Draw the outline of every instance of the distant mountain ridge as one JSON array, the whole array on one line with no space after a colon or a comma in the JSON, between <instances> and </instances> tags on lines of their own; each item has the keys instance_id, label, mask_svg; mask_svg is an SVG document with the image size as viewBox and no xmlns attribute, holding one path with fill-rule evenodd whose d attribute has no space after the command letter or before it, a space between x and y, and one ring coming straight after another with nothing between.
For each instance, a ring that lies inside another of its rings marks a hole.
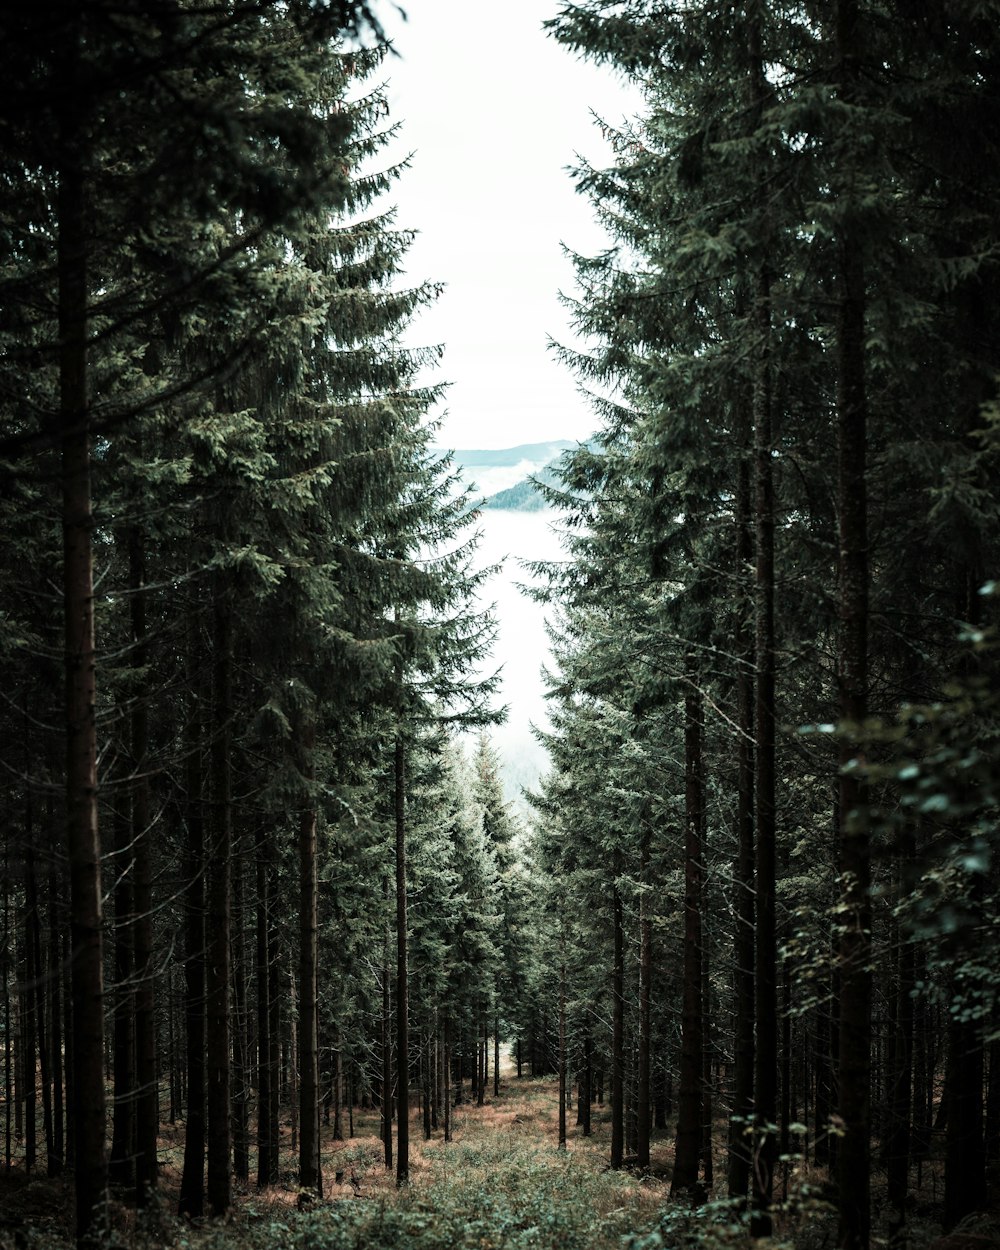
<instances>
[{"instance_id":1,"label":"distant mountain ridge","mask_svg":"<svg viewBox=\"0 0 1000 1250\"><path fill-rule=\"evenodd\" d=\"M501 449L458 449L451 453L453 460L467 484L482 494L476 506L497 511L533 512L542 510L547 506L544 497L536 488L532 478L551 484L556 484L556 464L564 452L578 445L574 440L555 439L543 442L523 444Z\"/></svg>"},{"instance_id":2,"label":"distant mountain ridge","mask_svg":"<svg viewBox=\"0 0 1000 1250\"><path fill-rule=\"evenodd\" d=\"M551 440L544 442L524 444L502 449L461 449L451 452L455 462L465 469L486 468L515 467L525 461L547 464L558 457L563 451L577 445L571 440Z\"/></svg>"}]
</instances>

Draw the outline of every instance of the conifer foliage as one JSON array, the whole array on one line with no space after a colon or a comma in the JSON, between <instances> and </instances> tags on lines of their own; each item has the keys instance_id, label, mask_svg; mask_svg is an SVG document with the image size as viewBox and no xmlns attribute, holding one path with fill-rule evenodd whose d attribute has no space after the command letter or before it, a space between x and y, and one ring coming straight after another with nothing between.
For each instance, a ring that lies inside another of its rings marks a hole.
<instances>
[{"instance_id":1,"label":"conifer foliage","mask_svg":"<svg viewBox=\"0 0 1000 1250\"><path fill-rule=\"evenodd\" d=\"M426 781L448 753L447 726L490 724L493 681L475 677L492 638L492 620L477 602L469 506L446 459L432 450L428 411L439 391L417 379L438 352L402 347L402 329L439 291L400 277L410 237L383 205L400 170L387 167L383 51L358 40L375 25L365 5L103 3L3 13L3 336L0 364L4 600L1 632L4 748L22 744L4 775L4 872L6 1124L28 1122L23 1169L39 1167L34 1113L41 1080L47 1170L74 1170L78 1243L99 1244L107 1233L109 1183L154 1202L165 1080L172 1118L186 1121L181 1214L226 1216L236 1182L249 1182L254 1112L258 1184L278 1181L279 1102L291 1102L302 1190L323 1193L323 1111L377 1098L398 1127L400 1180L405 1180L409 1087L449 1047L464 1060L473 1044L456 924L483 925L475 1021L494 1023L498 978L488 898L508 839L491 790L491 841L484 840L480 802L447 834L456 795ZM409 952L408 897L429 850L406 848L417 813L422 836L439 840L444 871L436 936ZM375 986L366 954L390 927L397 931L398 983ZM474 916L457 914L470 874L481 879ZM416 1036L408 1031L410 982L424 986ZM113 1037L112 1085L105 1086L105 1035Z\"/></svg>"},{"instance_id":2,"label":"conifer foliage","mask_svg":"<svg viewBox=\"0 0 1000 1250\"><path fill-rule=\"evenodd\" d=\"M969 825L944 777L958 760L944 744L932 782L925 734L951 736L958 699L992 761L993 715L977 700L996 680L990 576L996 565L996 468L992 410L1000 358L978 331L998 298L997 223L981 213L981 183L965 197L963 168L995 168L996 130L971 123L997 103L995 6L947 4L924 18L905 6L850 0L820 6L614 3L563 4L549 29L570 48L633 78L645 96L644 115L607 130L615 161L575 173L615 244L599 257L578 256L574 317L590 348L561 353L592 393L601 424L594 442L567 457L549 499L567 513L570 563L549 570L549 597L563 606L551 681L553 771L537 800L546 848L572 885L557 905L583 924L587 950L600 943L604 998L614 1019L599 1043L625 1104L612 1121L611 1164L648 1159L648 1036L663 1031L662 1062L679 1077L672 1191L700 1203L714 1184L718 1105L729 1118L727 1188L757 1237L769 1236L792 1150L832 1172L844 1250L869 1246L879 1166L889 1169L889 1235L903 1236L914 1167L928 1158L932 1114L945 1133L945 1227L987 1206L985 1126L997 1057L989 1019L963 996L995 874L996 820L976 824L983 860L968 852ZM961 895L946 958L916 914L952 905ZM980 777L964 793L979 813L991 804L991 786ZM938 854L965 856L945 887ZM590 966L569 993L595 994Z\"/></svg>"}]
</instances>

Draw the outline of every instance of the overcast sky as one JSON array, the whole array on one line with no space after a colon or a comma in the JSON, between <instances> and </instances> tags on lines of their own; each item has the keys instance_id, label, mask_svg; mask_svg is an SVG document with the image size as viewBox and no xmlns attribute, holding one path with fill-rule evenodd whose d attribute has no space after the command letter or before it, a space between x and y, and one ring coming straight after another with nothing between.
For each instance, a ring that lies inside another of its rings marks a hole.
<instances>
[{"instance_id":1,"label":"overcast sky","mask_svg":"<svg viewBox=\"0 0 1000 1250\"><path fill-rule=\"evenodd\" d=\"M420 230L407 264L409 279L446 282L443 298L418 319L414 340L446 346L440 376L451 383L440 444L460 448L500 447L555 438L585 439L595 422L572 377L547 350L547 337L568 338L568 313L558 301L558 290L573 291L572 267L561 251L562 242L589 255L605 244L586 199L575 192L567 171L579 152L602 163L608 150L590 112L617 123L635 100L610 72L578 60L542 32L541 23L556 12L558 0L508 0L502 5L466 0L411 0L404 23L386 5L381 15L400 55L386 60L392 118L402 122L401 151L414 153L412 167L399 181L393 197L399 208L399 226Z\"/></svg>"}]
</instances>

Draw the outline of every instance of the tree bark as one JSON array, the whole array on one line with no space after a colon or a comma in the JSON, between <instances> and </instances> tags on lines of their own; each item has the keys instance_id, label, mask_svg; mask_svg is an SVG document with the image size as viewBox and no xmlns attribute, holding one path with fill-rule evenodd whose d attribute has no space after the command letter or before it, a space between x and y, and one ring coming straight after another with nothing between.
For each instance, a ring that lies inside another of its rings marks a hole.
<instances>
[{"instance_id":1,"label":"tree bark","mask_svg":"<svg viewBox=\"0 0 1000 1250\"><path fill-rule=\"evenodd\" d=\"M612 885L614 959L612 978L613 1015L612 1030L612 1057L611 1097L612 1103L611 1153L610 1163L613 1168L621 1168L624 1157L624 1053L625 1039L624 1016L624 935L623 906L618 882L622 871L622 852L616 849L613 858L614 879Z\"/></svg>"},{"instance_id":2,"label":"tree bark","mask_svg":"<svg viewBox=\"0 0 1000 1250\"><path fill-rule=\"evenodd\" d=\"M269 848L265 837L256 857L256 970L257 1018L257 1187L264 1190L278 1179L271 1172L270 1112L272 1072L271 1063L271 1017L268 937L269 933L268 886Z\"/></svg>"},{"instance_id":3,"label":"tree bark","mask_svg":"<svg viewBox=\"0 0 1000 1250\"><path fill-rule=\"evenodd\" d=\"M132 775L132 847L134 859L134 902L135 1020L135 1067L137 1087L135 1113L135 1199L140 1207L146 1205L158 1183L157 1160L159 1114L154 991L150 790L148 774L148 702L145 690L136 690L130 721ZM128 533L132 668L141 671L148 662L146 611L144 538L134 523Z\"/></svg>"},{"instance_id":4,"label":"tree bark","mask_svg":"<svg viewBox=\"0 0 1000 1250\"><path fill-rule=\"evenodd\" d=\"M224 573L218 572L215 585L214 626L213 720L211 753L211 834L208 871L208 910L211 921L207 934L206 1003L207 1036L206 1063L207 1105L207 1200L211 1215L224 1218L231 1205L231 1022L230 1005L231 843L231 768L232 662L233 641L232 610Z\"/></svg>"},{"instance_id":5,"label":"tree bark","mask_svg":"<svg viewBox=\"0 0 1000 1250\"><path fill-rule=\"evenodd\" d=\"M66 830L70 883L71 970L76 1234L78 1245L96 1243L102 1236L107 1206L105 1134L104 1040L101 871L97 805L96 679L92 543L91 468L87 360L88 309L85 151L88 143L77 86L83 33L79 14L64 34L65 51L59 86L57 228L59 371L59 412L62 498L65 664Z\"/></svg>"},{"instance_id":6,"label":"tree bark","mask_svg":"<svg viewBox=\"0 0 1000 1250\"><path fill-rule=\"evenodd\" d=\"M772 1127L777 1119L778 1020L776 914L774 570L774 494L772 460L773 445L770 352L771 319L769 274L763 269L758 273L754 312L758 343L758 358L753 400L754 449L755 577L755 776L754 791L756 844L755 863L755 967L754 1136L751 1232L757 1238L770 1237L774 1171L777 1158L777 1139ZM761 73L758 48L754 68Z\"/></svg>"},{"instance_id":7,"label":"tree bark","mask_svg":"<svg viewBox=\"0 0 1000 1250\"><path fill-rule=\"evenodd\" d=\"M194 1219L203 1215L206 1130L205 1103L205 876L206 870L202 762L201 716L195 692L198 688L196 666L199 644L196 627L191 626L188 639L188 675L190 696L185 737L186 837L184 872L186 887L184 895L185 985L184 998L187 1095L184 1156L178 1214Z\"/></svg>"},{"instance_id":8,"label":"tree bark","mask_svg":"<svg viewBox=\"0 0 1000 1250\"><path fill-rule=\"evenodd\" d=\"M687 1194L694 1201L698 1201L697 1187L701 1149L701 1123L703 1103L703 1032L701 970L702 948L702 856L701 833L703 822L702 733L701 697L695 668L689 657L687 668L689 685L685 698L685 853L684 946L682 1001L682 1025L679 1106L671 1198Z\"/></svg>"},{"instance_id":9,"label":"tree bark","mask_svg":"<svg viewBox=\"0 0 1000 1250\"><path fill-rule=\"evenodd\" d=\"M300 961L299 972L300 1121L299 1180L301 1188L322 1193L322 1176L320 1158L320 1113L317 1000L318 883L317 868L317 813L310 793L299 819L299 879L300 889L299 912ZM311 720L302 728L300 742L300 772L306 786L311 789L314 780L313 755L315 731Z\"/></svg>"},{"instance_id":10,"label":"tree bark","mask_svg":"<svg viewBox=\"0 0 1000 1250\"><path fill-rule=\"evenodd\" d=\"M842 1250L868 1250L871 1220L870 1209L871 954L870 845L859 749L845 732L841 738L839 791L841 892L839 1078L839 1114L844 1124L838 1147L839 1226L838 1243ZM866 480L865 277L861 243L849 212L853 191L848 170L841 198L848 202L838 241L839 283L837 338L837 412L839 599L838 685L841 721L845 727L859 728L867 713L868 553ZM838 0L835 19L836 49L842 96L850 103L856 94L859 37L857 0Z\"/></svg>"},{"instance_id":11,"label":"tree bark","mask_svg":"<svg viewBox=\"0 0 1000 1250\"><path fill-rule=\"evenodd\" d=\"M409 1181L409 1044L408 1021L406 855L405 747L401 726L396 733L394 757L394 784L396 887L396 927L397 949L396 986L398 1101L396 1180L399 1186Z\"/></svg>"},{"instance_id":12,"label":"tree bark","mask_svg":"<svg viewBox=\"0 0 1000 1250\"><path fill-rule=\"evenodd\" d=\"M737 571L737 601L734 649L736 654L737 786L735 887L734 966L734 994L736 1010L734 1037L734 1084L728 1150L728 1195L745 1205L749 1190L754 1094L755 1003L754 760L755 716L753 671L755 666L754 637L749 621L753 610L746 581L753 557L750 469L749 457L741 453L737 471L735 560ZM752 439L746 399L740 395L736 420L739 447L747 449Z\"/></svg>"},{"instance_id":13,"label":"tree bark","mask_svg":"<svg viewBox=\"0 0 1000 1250\"><path fill-rule=\"evenodd\" d=\"M653 965L652 952L652 926L650 916L650 832L648 820L643 818L641 838L640 867L640 956L639 1019L637 1077L637 1166L645 1171L650 1166L651 1111L651 1006Z\"/></svg>"}]
</instances>

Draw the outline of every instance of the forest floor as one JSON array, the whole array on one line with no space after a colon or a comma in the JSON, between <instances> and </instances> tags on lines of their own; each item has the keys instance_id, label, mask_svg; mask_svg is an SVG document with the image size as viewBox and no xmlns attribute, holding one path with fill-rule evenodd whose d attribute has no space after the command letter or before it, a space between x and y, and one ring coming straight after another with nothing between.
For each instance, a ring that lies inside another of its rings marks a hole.
<instances>
[{"instance_id":1,"label":"forest floor","mask_svg":"<svg viewBox=\"0 0 1000 1250\"><path fill-rule=\"evenodd\" d=\"M115 1243L146 1250L366 1250L612 1250L721 1250L749 1244L746 1231L724 1200L694 1210L669 1202L669 1168L673 1146L666 1134L655 1142L650 1175L608 1168L610 1122L607 1108L595 1108L592 1137L584 1137L570 1112L567 1150L557 1145L558 1090L555 1078L519 1079L504 1070L499 1098L488 1097L484 1108L466 1102L453 1111L453 1141L445 1144L441 1130L425 1142L417 1113L411 1113L410 1184L400 1189L384 1165L376 1112L355 1112L353 1139L337 1143L323 1130L324 1197L303 1208L296 1183L289 1124L284 1126L281 1184L260 1193L252 1186L236 1187L233 1213L225 1223L185 1223L174 1218L183 1145L183 1127L165 1125L161 1146L161 1200L155 1210L139 1219L123 1202L114 1206ZM10 1178L0 1182L0 1248L67 1246L71 1199L69 1182ZM831 1208L820 1199L823 1178L801 1163L789 1168L787 1206L776 1218L774 1243L802 1250L824 1250L835 1245L836 1224ZM925 1219L916 1208L911 1245L926 1245L939 1230L933 1217L936 1201L927 1201ZM716 1174L724 1188L723 1158L718 1158Z\"/></svg>"}]
</instances>

